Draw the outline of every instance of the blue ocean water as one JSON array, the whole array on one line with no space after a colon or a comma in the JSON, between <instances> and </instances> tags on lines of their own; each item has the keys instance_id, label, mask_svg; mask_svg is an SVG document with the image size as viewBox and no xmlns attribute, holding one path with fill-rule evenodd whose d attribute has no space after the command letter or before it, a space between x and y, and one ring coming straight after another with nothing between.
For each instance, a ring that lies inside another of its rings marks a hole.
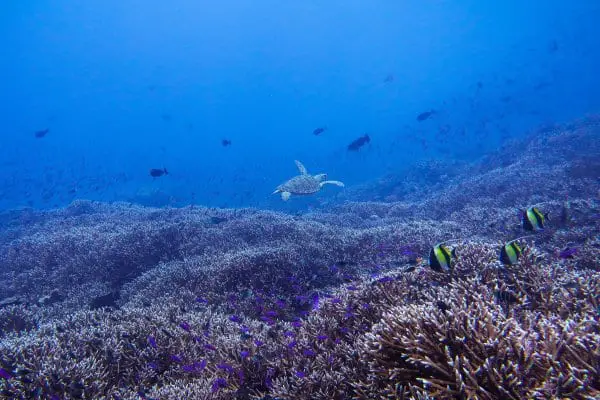
<instances>
[{"instance_id":1,"label":"blue ocean water","mask_svg":"<svg viewBox=\"0 0 600 400\"><path fill-rule=\"evenodd\" d=\"M392 174L400 174L421 160L472 161L533 129L582 117L600 109L600 37L597 26L598 1L403 1L399 2L333 1L280 2L263 0L209 1L176 0L168 2L130 0L95 2L54 1L6 2L0 17L0 117L0 209L63 207L74 200L127 201L156 206L206 205L213 207L255 207L286 210L306 209L334 201L342 190L332 185L313 197L284 202L272 193L277 185L298 173L293 160L301 160L311 173L327 172L329 178L344 181L347 189ZM348 144L367 133L372 141L357 151L348 151ZM153 168L166 168L170 174L153 179L148 172ZM418 115L434 110L430 117L419 122ZM318 128L326 128L320 135L312 133ZM47 128L47 135L35 137Z\"/></svg>"}]
</instances>

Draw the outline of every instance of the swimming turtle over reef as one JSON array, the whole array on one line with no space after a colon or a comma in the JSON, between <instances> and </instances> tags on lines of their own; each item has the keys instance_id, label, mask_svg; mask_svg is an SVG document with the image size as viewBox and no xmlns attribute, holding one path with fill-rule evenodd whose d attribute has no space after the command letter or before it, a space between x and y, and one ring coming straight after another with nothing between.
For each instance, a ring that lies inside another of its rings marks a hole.
<instances>
[{"instance_id":1,"label":"swimming turtle over reef","mask_svg":"<svg viewBox=\"0 0 600 400\"><path fill-rule=\"evenodd\" d=\"M332 184L337 186L344 187L344 185L341 181L327 180L327 174L318 174L313 176L308 174L306 169L302 163L296 160L295 162L300 174L288 180L277 187L273 194L277 193L281 193L281 198L286 202L292 194L297 195L309 195L317 192L326 184Z\"/></svg>"}]
</instances>

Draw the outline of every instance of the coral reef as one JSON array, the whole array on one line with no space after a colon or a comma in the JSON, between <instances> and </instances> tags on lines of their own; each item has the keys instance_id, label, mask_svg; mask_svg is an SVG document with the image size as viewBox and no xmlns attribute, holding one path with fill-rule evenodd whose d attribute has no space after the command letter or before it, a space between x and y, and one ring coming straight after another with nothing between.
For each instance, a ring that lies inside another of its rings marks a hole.
<instances>
[{"instance_id":1,"label":"coral reef","mask_svg":"<svg viewBox=\"0 0 600 400\"><path fill-rule=\"evenodd\" d=\"M415 185L401 202L351 202L297 216L251 209L226 210L191 207L176 209L153 209L123 203L105 204L78 200L65 209L41 212L27 209L0 214L0 398L17 399L431 399L599 398L600 394L600 211L598 178L580 167L600 151L597 119L591 119L543 131L535 137L510 145L478 166L455 165L444 179L417 181L423 170L410 176ZM428 267L426 258L432 245L448 240L456 255L450 272L437 272ZM519 223L519 209L534 205L551 214L545 231L525 233ZM498 259L501 245L522 235L519 263L504 266ZM424 164L420 167L436 176L445 166ZM386 181L381 192L391 192L393 184ZM392 193L399 198L408 185Z\"/></svg>"}]
</instances>

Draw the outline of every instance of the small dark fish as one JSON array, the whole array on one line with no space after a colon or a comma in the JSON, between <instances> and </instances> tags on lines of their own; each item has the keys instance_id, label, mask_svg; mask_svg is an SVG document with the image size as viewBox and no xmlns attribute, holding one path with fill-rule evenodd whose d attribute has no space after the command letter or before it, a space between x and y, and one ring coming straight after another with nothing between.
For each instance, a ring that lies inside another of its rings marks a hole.
<instances>
[{"instance_id":1,"label":"small dark fish","mask_svg":"<svg viewBox=\"0 0 600 400\"><path fill-rule=\"evenodd\" d=\"M229 139L222 139L221 143L223 147L227 147L232 145L232 141Z\"/></svg>"},{"instance_id":2,"label":"small dark fish","mask_svg":"<svg viewBox=\"0 0 600 400\"><path fill-rule=\"evenodd\" d=\"M552 40L550 44L548 49L550 53L554 53L558 51L559 47L557 42L556 40Z\"/></svg>"},{"instance_id":3,"label":"small dark fish","mask_svg":"<svg viewBox=\"0 0 600 400\"><path fill-rule=\"evenodd\" d=\"M421 122L426 120L433 116L436 112L435 110L431 110L429 111L423 112L418 115L416 119L417 119L417 121Z\"/></svg>"},{"instance_id":4,"label":"small dark fish","mask_svg":"<svg viewBox=\"0 0 600 400\"><path fill-rule=\"evenodd\" d=\"M357 151L366 144L370 142L370 138L368 134L365 134L355 140L347 146L348 151Z\"/></svg>"},{"instance_id":5,"label":"small dark fish","mask_svg":"<svg viewBox=\"0 0 600 400\"><path fill-rule=\"evenodd\" d=\"M210 223L214 225L217 225L228 221L228 219L227 218L219 217L211 217L210 219Z\"/></svg>"},{"instance_id":6,"label":"small dark fish","mask_svg":"<svg viewBox=\"0 0 600 400\"><path fill-rule=\"evenodd\" d=\"M46 136L49 132L49 129L47 128L42 130L36 131L34 134L36 139L37 138L42 138Z\"/></svg>"},{"instance_id":7,"label":"small dark fish","mask_svg":"<svg viewBox=\"0 0 600 400\"><path fill-rule=\"evenodd\" d=\"M445 312L449 310L449 306L443 301L440 300L436 302L436 305L439 310L445 313Z\"/></svg>"},{"instance_id":8,"label":"small dark fish","mask_svg":"<svg viewBox=\"0 0 600 400\"><path fill-rule=\"evenodd\" d=\"M313 130L313 135L319 136L321 134L327 130L327 127L320 127Z\"/></svg>"},{"instance_id":9,"label":"small dark fish","mask_svg":"<svg viewBox=\"0 0 600 400\"><path fill-rule=\"evenodd\" d=\"M168 172L166 168L161 169L151 168L149 172L151 177L155 178L160 177L164 175L168 175Z\"/></svg>"},{"instance_id":10,"label":"small dark fish","mask_svg":"<svg viewBox=\"0 0 600 400\"><path fill-rule=\"evenodd\" d=\"M390 83L394 81L394 76L393 74L389 74L385 77L384 82L385 83Z\"/></svg>"},{"instance_id":11,"label":"small dark fish","mask_svg":"<svg viewBox=\"0 0 600 400\"><path fill-rule=\"evenodd\" d=\"M518 302L518 299L512 292L504 290L502 291L495 291L494 294L498 302L501 302L509 304L513 304Z\"/></svg>"}]
</instances>

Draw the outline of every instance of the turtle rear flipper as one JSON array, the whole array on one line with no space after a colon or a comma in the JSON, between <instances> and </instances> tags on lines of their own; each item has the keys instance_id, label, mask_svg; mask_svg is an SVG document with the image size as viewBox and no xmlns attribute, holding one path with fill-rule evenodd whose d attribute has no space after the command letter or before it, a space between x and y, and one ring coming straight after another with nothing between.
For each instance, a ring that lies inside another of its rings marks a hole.
<instances>
[{"instance_id":1,"label":"turtle rear flipper","mask_svg":"<svg viewBox=\"0 0 600 400\"><path fill-rule=\"evenodd\" d=\"M328 180L326 181L320 182L320 186L322 187L326 184L330 184L335 185L340 187L344 187L345 186L343 182L339 181L332 180Z\"/></svg>"},{"instance_id":2,"label":"turtle rear flipper","mask_svg":"<svg viewBox=\"0 0 600 400\"><path fill-rule=\"evenodd\" d=\"M300 161L296 160L294 161L301 175L306 175L308 174L306 169L305 167Z\"/></svg>"}]
</instances>

